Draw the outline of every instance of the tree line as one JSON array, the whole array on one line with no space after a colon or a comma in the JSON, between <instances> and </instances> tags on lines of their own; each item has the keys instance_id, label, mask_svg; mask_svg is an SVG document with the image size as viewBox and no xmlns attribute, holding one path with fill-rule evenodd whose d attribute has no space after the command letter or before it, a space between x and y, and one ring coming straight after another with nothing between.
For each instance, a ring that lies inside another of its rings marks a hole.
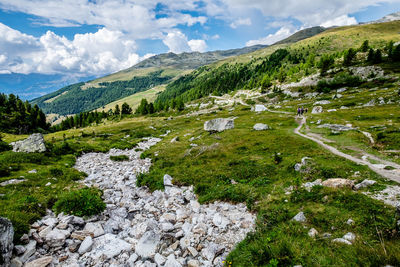
<instances>
[{"instance_id":1,"label":"tree line","mask_svg":"<svg viewBox=\"0 0 400 267\"><path fill-rule=\"evenodd\" d=\"M46 117L43 111L36 105L32 106L28 101L22 101L19 97L12 94L8 95L1 93L0 96L0 131L2 132L16 134L27 134L35 132L43 132L49 129L50 125L46 121Z\"/></svg>"}]
</instances>

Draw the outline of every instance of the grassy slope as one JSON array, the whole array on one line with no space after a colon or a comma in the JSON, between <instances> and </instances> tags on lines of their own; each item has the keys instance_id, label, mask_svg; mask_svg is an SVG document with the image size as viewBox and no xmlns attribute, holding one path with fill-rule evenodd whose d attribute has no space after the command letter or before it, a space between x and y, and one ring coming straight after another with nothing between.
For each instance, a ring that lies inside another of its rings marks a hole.
<instances>
[{"instance_id":1,"label":"grassy slope","mask_svg":"<svg viewBox=\"0 0 400 267\"><path fill-rule=\"evenodd\" d=\"M146 99L151 102L153 102L156 98L159 93L165 90L165 86L158 86L143 92L137 93L127 97L121 99L110 103L105 106L105 107L97 109L97 111L107 111L111 109L114 109L116 105L117 105L121 106L123 103L127 103L132 108L133 112L140 104L141 99Z\"/></svg>"}]
</instances>

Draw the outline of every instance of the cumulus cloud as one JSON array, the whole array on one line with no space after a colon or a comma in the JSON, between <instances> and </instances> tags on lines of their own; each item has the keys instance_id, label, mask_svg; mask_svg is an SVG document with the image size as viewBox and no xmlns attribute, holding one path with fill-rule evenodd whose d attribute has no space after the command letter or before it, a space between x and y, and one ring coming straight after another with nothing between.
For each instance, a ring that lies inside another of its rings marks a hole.
<instances>
[{"instance_id":1,"label":"cumulus cloud","mask_svg":"<svg viewBox=\"0 0 400 267\"><path fill-rule=\"evenodd\" d=\"M0 51L3 51L0 57L0 73L6 73L10 72L28 74L33 72L47 74L62 74L71 73L91 75L105 74L127 68L142 60L134 51L136 50L136 43L126 38L124 34L118 31L113 31L103 28L94 33L80 34L76 34L73 40L69 40L50 31L38 38L17 31L0 23Z\"/></svg>"},{"instance_id":2,"label":"cumulus cloud","mask_svg":"<svg viewBox=\"0 0 400 267\"><path fill-rule=\"evenodd\" d=\"M188 44L191 50L192 51L201 52L205 52L207 48L207 46L206 41L198 39L200 40L192 40L188 41Z\"/></svg>"},{"instance_id":3,"label":"cumulus cloud","mask_svg":"<svg viewBox=\"0 0 400 267\"><path fill-rule=\"evenodd\" d=\"M236 20L230 24L230 27L234 29L238 28L240 26L250 26L252 23L250 18L244 18L246 19L241 18L237 20Z\"/></svg>"},{"instance_id":4,"label":"cumulus cloud","mask_svg":"<svg viewBox=\"0 0 400 267\"><path fill-rule=\"evenodd\" d=\"M168 33L163 40L163 43L169 48L169 52L177 53L188 52L192 52L196 51L199 52L203 52L206 50L207 46L205 41L203 40L188 40L185 34L184 34L180 31L176 30Z\"/></svg>"},{"instance_id":5,"label":"cumulus cloud","mask_svg":"<svg viewBox=\"0 0 400 267\"><path fill-rule=\"evenodd\" d=\"M340 16L331 20L329 20L321 24L322 27L326 27L326 28L334 26L344 26L357 24L357 20L353 17L349 17L348 15L343 15L341 16Z\"/></svg>"},{"instance_id":6,"label":"cumulus cloud","mask_svg":"<svg viewBox=\"0 0 400 267\"><path fill-rule=\"evenodd\" d=\"M260 44L263 45L270 45L275 43L288 37L294 33L295 33L295 31L293 27L285 27L287 26L280 28L278 31L265 37L255 40L251 40L246 43L246 46L251 46Z\"/></svg>"}]
</instances>

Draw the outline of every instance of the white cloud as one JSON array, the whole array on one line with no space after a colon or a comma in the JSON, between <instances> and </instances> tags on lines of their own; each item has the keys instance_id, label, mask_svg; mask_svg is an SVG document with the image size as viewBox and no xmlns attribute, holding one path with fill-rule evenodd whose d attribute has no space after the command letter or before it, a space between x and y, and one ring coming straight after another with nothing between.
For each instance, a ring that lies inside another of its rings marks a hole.
<instances>
[{"instance_id":1,"label":"white cloud","mask_svg":"<svg viewBox=\"0 0 400 267\"><path fill-rule=\"evenodd\" d=\"M169 52L177 53L188 52L198 51L199 52L203 52L206 50L207 46L205 41L203 40L188 40L185 34L184 35L181 31L175 30L168 33L163 40L163 43L169 48Z\"/></svg>"},{"instance_id":2,"label":"white cloud","mask_svg":"<svg viewBox=\"0 0 400 267\"><path fill-rule=\"evenodd\" d=\"M45 74L57 74L96 75L105 74L127 68L139 62L142 59L135 53L136 47L136 43L119 31L113 31L103 28L94 33L76 34L73 40L69 40L50 31L38 38L21 33L0 23L0 49L4 54L0 54L0 72L4 73L9 72L28 74L33 72Z\"/></svg>"},{"instance_id":3,"label":"white cloud","mask_svg":"<svg viewBox=\"0 0 400 267\"><path fill-rule=\"evenodd\" d=\"M279 41L288 37L294 33L295 33L295 29L292 27L285 27L287 26L280 28L277 32L273 34L269 34L268 36L261 38L257 40L251 40L246 43L246 46L251 46L259 44L266 45L270 45L275 43Z\"/></svg>"},{"instance_id":4,"label":"white cloud","mask_svg":"<svg viewBox=\"0 0 400 267\"><path fill-rule=\"evenodd\" d=\"M189 43L188 44L191 49L191 51L204 52L205 52L207 48L207 44L206 43L204 40L191 40L187 42Z\"/></svg>"},{"instance_id":5,"label":"white cloud","mask_svg":"<svg viewBox=\"0 0 400 267\"><path fill-rule=\"evenodd\" d=\"M353 17L349 17L348 15L344 15L340 16L331 20L326 21L320 25L323 27L327 27L326 28L334 26L344 26L357 24L357 20Z\"/></svg>"},{"instance_id":6,"label":"white cloud","mask_svg":"<svg viewBox=\"0 0 400 267\"><path fill-rule=\"evenodd\" d=\"M230 24L230 27L234 29L238 28L240 26L250 26L252 23L250 18L246 18L246 19L241 18L237 20L236 20Z\"/></svg>"}]
</instances>

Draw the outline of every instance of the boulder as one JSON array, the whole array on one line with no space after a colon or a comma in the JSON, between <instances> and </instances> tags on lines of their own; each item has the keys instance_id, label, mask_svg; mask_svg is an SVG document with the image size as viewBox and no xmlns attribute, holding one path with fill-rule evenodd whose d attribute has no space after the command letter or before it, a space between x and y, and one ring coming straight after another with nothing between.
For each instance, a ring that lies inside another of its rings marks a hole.
<instances>
[{"instance_id":1,"label":"boulder","mask_svg":"<svg viewBox=\"0 0 400 267\"><path fill-rule=\"evenodd\" d=\"M53 260L52 256L46 256L32 261L25 264L25 267L45 267L49 265L52 261Z\"/></svg>"},{"instance_id":2,"label":"boulder","mask_svg":"<svg viewBox=\"0 0 400 267\"><path fill-rule=\"evenodd\" d=\"M326 105L332 103L328 100L323 100L319 101L317 101L312 105Z\"/></svg>"},{"instance_id":3,"label":"boulder","mask_svg":"<svg viewBox=\"0 0 400 267\"><path fill-rule=\"evenodd\" d=\"M13 244L14 230L11 221L7 219L6 218L0 217L0 266L9 266L12 254L13 248Z\"/></svg>"},{"instance_id":4,"label":"boulder","mask_svg":"<svg viewBox=\"0 0 400 267\"><path fill-rule=\"evenodd\" d=\"M167 258L167 262L166 260L164 267L182 267L182 264L178 262L175 258L174 254L170 254Z\"/></svg>"},{"instance_id":5,"label":"boulder","mask_svg":"<svg viewBox=\"0 0 400 267\"><path fill-rule=\"evenodd\" d=\"M32 153L45 152L46 148L43 135L39 133L35 133L37 134L33 134L27 138L27 139L11 143L14 152L19 152Z\"/></svg>"},{"instance_id":6,"label":"boulder","mask_svg":"<svg viewBox=\"0 0 400 267\"><path fill-rule=\"evenodd\" d=\"M364 180L360 183L356 184L354 187L355 190L357 190L368 187L375 184L377 182L373 180L364 179L366 180Z\"/></svg>"},{"instance_id":7,"label":"boulder","mask_svg":"<svg viewBox=\"0 0 400 267\"><path fill-rule=\"evenodd\" d=\"M205 131L214 132L221 132L225 130L232 129L234 128L234 119L222 118L219 118L208 121L207 120L204 124L204 129Z\"/></svg>"},{"instance_id":8,"label":"boulder","mask_svg":"<svg viewBox=\"0 0 400 267\"><path fill-rule=\"evenodd\" d=\"M258 104L259 105L255 105L254 110L256 112L260 112L267 111L267 109L264 105Z\"/></svg>"},{"instance_id":9,"label":"boulder","mask_svg":"<svg viewBox=\"0 0 400 267\"><path fill-rule=\"evenodd\" d=\"M30 257L36 252L36 247L37 243L35 240L31 240L28 245L25 246L26 250L24 254L20 257L20 259L22 263L26 262L29 258Z\"/></svg>"},{"instance_id":10,"label":"boulder","mask_svg":"<svg viewBox=\"0 0 400 267\"><path fill-rule=\"evenodd\" d=\"M136 253L143 258L147 258L155 256L156 250L160 241L160 237L157 233L152 230L149 231L145 232L139 241L136 247Z\"/></svg>"},{"instance_id":11,"label":"boulder","mask_svg":"<svg viewBox=\"0 0 400 267\"><path fill-rule=\"evenodd\" d=\"M354 184L354 181L352 180L340 178L330 178L332 179L328 179L322 182L322 186L326 187L337 188L353 188Z\"/></svg>"},{"instance_id":12,"label":"boulder","mask_svg":"<svg viewBox=\"0 0 400 267\"><path fill-rule=\"evenodd\" d=\"M260 123L258 123L254 125L253 128L253 129L257 131L261 131L270 129L270 127L268 125Z\"/></svg>"},{"instance_id":13,"label":"boulder","mask_svg":"<svg viewBox=\"0 0 400 267\"><path fill-rule=\"evenodd\" d=\"M306 218L303 212L299 212L297 215L292 218L293 221L302 222L306 222Z\"/></svg>"},{"instance_id":14,"label":"boulder","mask_svg":"<svg viewBox=\"0 0 400 267\"><path fill-rule=\"evenodd\" d=\"M321 106L317 106L313 107L313 108L311 113L314 114L322 113L323 111L323 107Z\"/></svg>"}]
</instances>

